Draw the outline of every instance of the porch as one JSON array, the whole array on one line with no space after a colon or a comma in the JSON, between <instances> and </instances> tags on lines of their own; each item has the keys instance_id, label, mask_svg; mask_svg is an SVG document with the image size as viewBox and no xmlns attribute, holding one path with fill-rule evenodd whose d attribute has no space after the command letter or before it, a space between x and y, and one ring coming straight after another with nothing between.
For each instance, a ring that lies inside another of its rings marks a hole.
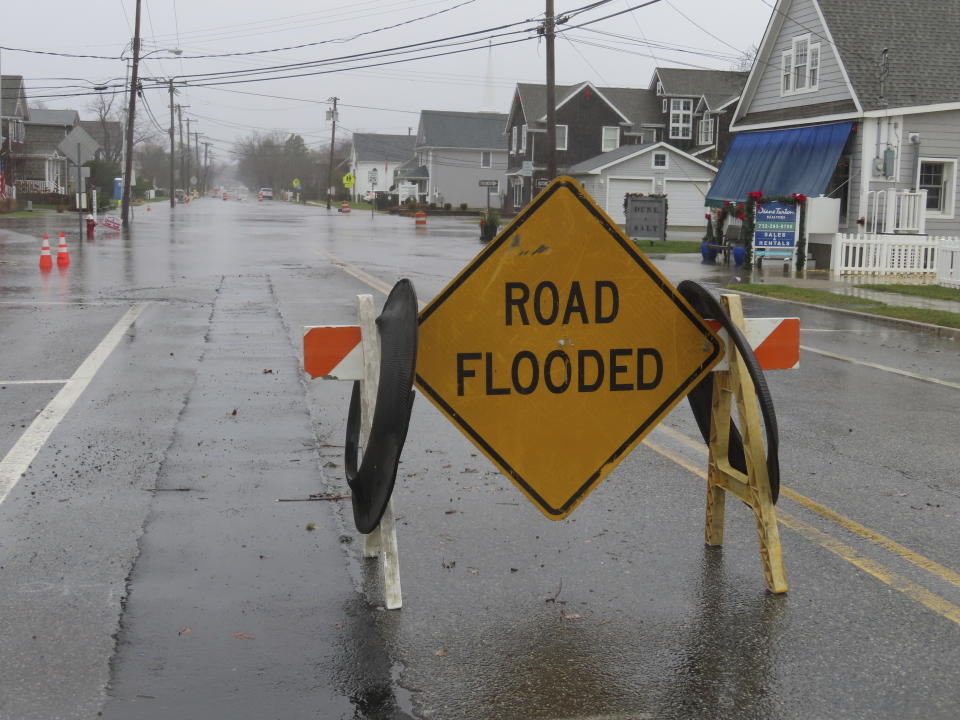
<instances>
[{"instance_id":1,"label":"porch","mask_svg":"<svg viewBox=\"0 0 960 720\"><path fill-rule=\"evenodd\" d=\"M869 191L866 195L867 207L863 231L868 234L907 234L922 235L926 233L927 190L909 191L892 189Z\"/></svg>"},{"instance_id":2,"label":"porch","mask_svg":"<svg viewBox=\"0 0 960 720\"><path fill-rule=\"evenodd\" d=\"M17 195L19 197L24 197L28 195L67 195L67 188L55 180L38 180L18 179L15 184Z\"/></svg>"}]
</instances>

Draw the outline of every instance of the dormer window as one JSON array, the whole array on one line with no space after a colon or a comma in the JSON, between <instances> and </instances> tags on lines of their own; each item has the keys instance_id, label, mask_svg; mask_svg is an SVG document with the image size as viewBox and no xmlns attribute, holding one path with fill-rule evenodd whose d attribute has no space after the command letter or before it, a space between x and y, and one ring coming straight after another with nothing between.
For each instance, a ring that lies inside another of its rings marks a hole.
<instances>
[{"instance_id":1,"label":"dormer window","mask_svg":"<svg viewBox=\"0 0 960 720\"><path fill-rule=\"evenodd\" d=\"M692 121L693 103L692 99L671 99L669 134L670 139L690 139L692 136Z\"/></svg>"},{"instance_id":2,"label":"dormer window","mask_svg":"<svg viewBox=\"0 0 960 720\"><path fill-rule=\"evenodd\" d=\"M615 126L604 126L602 129L601 148L601 152L608 152L618 148L619 147L620 131L619 127Z\"/></svg>"},{"instance_id":3,"label":"dormer window","mask_svg":"<svg viewBox=\"0 0 960 720\"><path fill-rule=\"evenodd\" d=\"M698 143L700 145L711 145L714 141L714 118L708 113L704 113L700 121Z\"/></svg>"},{"instance_id":4,"label":"dormer window","mask_svg":"<svg viewBox=\"0 0 960 720\"><path fill-rule=\"evenodd\" d=\"M660 96L664 95L664 89L661 82L658 80L656 84L656 96Z\"/></svg>"},{"instance_id":5,"label":"dormer window","mask_svg":"<svg viewBox=\"0 0 960 720\"><path fill-rule=\"evenodd\" d=\"M817 90L819 85L820 43L812 43L810 33L793 38L790 50L784 51L781 58L781 96L811 92Z\"/></svg>"}]
</instances>

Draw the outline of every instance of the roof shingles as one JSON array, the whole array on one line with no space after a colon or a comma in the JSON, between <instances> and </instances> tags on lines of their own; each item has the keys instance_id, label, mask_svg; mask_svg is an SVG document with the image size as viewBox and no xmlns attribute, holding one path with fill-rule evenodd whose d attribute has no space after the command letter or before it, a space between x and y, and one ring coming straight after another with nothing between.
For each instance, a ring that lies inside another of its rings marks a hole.
<instances>
[{"instance_id":1,"label":"roof shingles","mask_svg":"<svg viewBox=\"0 0 960 720\"><path fill-rule=\"evenodd\" d=\"M960 101L960 73L956 73L957 55L957 39L960 35L960 2L952 0L819 0L819 4L855 91L865 111L881 109L885 107L905 107ZM881 51L888 48L888 70L884 90L886 104L880 99L880 69Z\"/></svg>"}]
</instances>

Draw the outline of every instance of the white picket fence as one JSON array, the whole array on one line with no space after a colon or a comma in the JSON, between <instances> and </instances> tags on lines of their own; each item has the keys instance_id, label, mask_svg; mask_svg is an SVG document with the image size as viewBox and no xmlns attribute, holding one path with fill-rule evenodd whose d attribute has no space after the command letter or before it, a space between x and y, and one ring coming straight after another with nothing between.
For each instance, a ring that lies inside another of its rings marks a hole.
<instances>
[{"instance_id":1,"label":"white picket fence","mask_svg":"<svg viewBox=\"0 0 960 720\"><path fill-rule=\"evenodd\" d=\"M938 284L954 288L960 289L960 240L952 238L938 247L936 260L937 280Z\"/></svg>"},{"instance_id":2,"label":"white picket fence","mask_svg":"<svg viewBox=\"0 0 960 720\"><path fill-rule=\"evenodd\" d=\"M833 276L852 275L937 275L937 258L941 248L953 247L959 242L957 238L945 237L868 234L836 234L832 251L831 266Z\"/></svg>"}]
</instances>

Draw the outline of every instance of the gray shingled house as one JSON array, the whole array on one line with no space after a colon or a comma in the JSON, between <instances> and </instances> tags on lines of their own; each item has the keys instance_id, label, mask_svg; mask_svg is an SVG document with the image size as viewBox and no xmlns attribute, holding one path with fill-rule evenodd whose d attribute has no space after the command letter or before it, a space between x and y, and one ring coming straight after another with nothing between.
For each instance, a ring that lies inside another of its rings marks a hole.
<instances>
[{"instance_id":1,"label":"gray shingled house","mask_svg":"<svg viewBox=\"0 0 960 720\"><path fill-rule=\"evenodd\" d=\"M37 108L29 108L29 118L25 124L26 139L22 151L13 155L14 164L18 179L17 184L20 192L37 193L67 194L69 185L73 180L68 172L68 159L57 147L74 128L79 125L79 116L76 110L53 110Z\"/></svg>"},{"instance_id":2,"label":"gray shingled house","mask_svg":"<svg viewBox=\"0 0 960 720\"><path fill-rule=\"evenodd\" d=\"M370 190L371 171L376 171L376 190L380 191L387 190L394 182L393 177L400 165L412 157L417 139L412 135L361 133L353 133L350 157L350 171L355 175L355 184L351 192L353 199L365 198Z\"/></svg>"},{"instance_id":3,"label":"gray shingled house","mask_svg":"<svg viewBox=\"0 0 960 720\"><path fill-rule=\"evenodd\" d=\"M722 160L730 141L730 125L736 103L739 99L747 78L747 72L657 67L654 72L649 89L656 95L665 131L661 139L691 154L712 162Z\"/></svg>"},{"instance_id":4,"label":"gray shingled house","mask_svg":"<svg viewBox=\"0 0 960 720\"><path fill-rule=\"evenodd\" d=\"M0 188L7 196L14 196L17 173L13 160L14 156L23 152L26 138L25 123L30 118L25 91L23 77L18 75L2 75L0 79L0 157L7 188Z\"/></svg>"},{"instance_id":5,"label":"gray shingled house","mask_svg":"<svg viewBox=\"0 0 960 720\"><path fill-rule=\"evenodd\" d=\"M500 206L500 196L504 191L507 165L507 152L506 137L503 132L507 117L500 113L422 110L416 137L414 156L397 178L398 183L416 183L418 198L441 205L449 202L455 207L463 203L476 209L487 205L487 188L479 186L479 180L497 180L501 184L490 192L490 205Z\"/></svg>"},{"instance_id":6,"label":"gray shingled house","mask_svg":"<svg viewBox=\"0 0 960 720\"><path fill-rule=\"evenodd\" d=\"M643 89L602 87L586 82L556 87L556 157L558 172L563 173L576 164L626 145L635 145L659 140L663 126L653 94ZM538 84L519 83L516 87L506 122L506 133L509 145L509 166L507 172L510 183L507 205L515 210L524 206L546 182L547 159L546 136L546 86ZM530 163L529 175L524 168L524 163Z\"/></svg>"},{"instance_id":7,"label":"gray shingled house","mask_svg":"<svg viewBox=\"0 0 960 720\"><path fill-rule=\"evenodd\" d=\"M734 140L708 197L714 203L743 200L748 191L761 191L768 195L827 195L839 200L839 230L959 235L957 174L960 155L960 74L956 73L960 32L960 3L937 0L777 0L734 118ZM820 268L828 257L832 234L817 239L828 248L811 246Z\"/></svg>"}]
</instances>

